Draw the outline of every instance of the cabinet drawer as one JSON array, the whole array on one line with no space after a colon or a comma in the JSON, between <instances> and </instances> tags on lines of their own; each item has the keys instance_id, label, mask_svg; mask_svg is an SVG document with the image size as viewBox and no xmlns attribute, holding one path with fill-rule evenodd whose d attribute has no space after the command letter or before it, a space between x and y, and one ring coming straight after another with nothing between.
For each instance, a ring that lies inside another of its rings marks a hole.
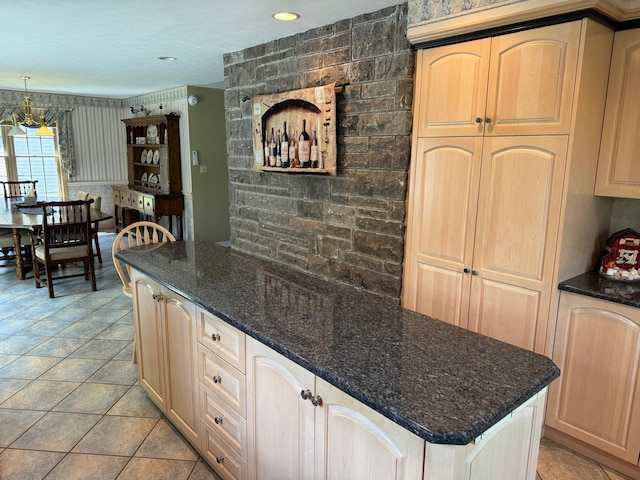
<instances>
[{"instance_id":1,"label":"cabinet drawer","mask_svg":"<svg viewBox=\"0 0 640 480\"><path fill-rule=\"evenodd\" d=\"M202 420L214 431L229 444L232 448L244 458L247 458L247 449L246 420L229 406L217 395L213 392L200 381L200 395Z\"/></svg>"},{"instance_id":2,"label":"cabinet drawer","mask_svg":"<svg viewBox=\"0 0 640 480\"><path fill-rule=\"evenodd\" d=\"M144 200L143 211L145 215L154 215L155 209L155 198L152 196L145 195Z\"/></svg>"},{"instance_id":3,"label":"cabinet drawer","mask_svg":"<svg viewBox=\"0 0 640 480\"><path fill-rule=\"evenodd\" d=\"M245 375L226 362L215 354L202 345L198 343L199 369L199 376L201 381L216 394L224 400L234 409L243 416L246 416L246 388Z\"/></svg>"},{"instance_id":4,"label":"cabinet drawer","mask_svg":"<svg viewBox=\"0 0 640 480\"><path fill-rule=\"evenodd\" d=\"M116 189L113 189L113 201L114 205L118 205L120 201L120 191Z\"/></svg>"},{"instance_id":5,"label":"cabinet drawer","mask_svg":"<svg viewBox=\"0 0 640 480\"><path fill-rule=\"evenodd\" d=\"M233 327L214 315L199 309L197 314L198 318L197 329L198 327L198 337L200 342L237 369L245 374L245 334Z\"/></svg>"},{"instance_id":6,"label":"cabinet drawer","mask_svg":"<svg viewBox=\"0 0 640 480\"><path fill-rule=\"evenodd\" d=\"M144 209L144 198L143 194L139 193L131 193L131 207L137 210L142 212Z\"/></svg>"},{"instance_id":7,"label":"cabinet drawer","mask_svg":"<svg viewBox=\"0 0 640 480\"><path fill-rule=\"evenodd\" d=\"M130 206L131 204L131 197L130 192L126 191L119 191L119 204L122 206Z\"/></svg>"},{"instance_id":8,"label":"cabinet drawer","mask_svg":"<svg viewBox=\"0 0 640 480\"><path fill-rule=\"evenodd\" d=\"M203 441L202 449L206 460L214 469L220 477L226 480L243 480L248 478L248 467L247 462L210 428L206 422L202 421Z\"/></svg>"}]
</instances>

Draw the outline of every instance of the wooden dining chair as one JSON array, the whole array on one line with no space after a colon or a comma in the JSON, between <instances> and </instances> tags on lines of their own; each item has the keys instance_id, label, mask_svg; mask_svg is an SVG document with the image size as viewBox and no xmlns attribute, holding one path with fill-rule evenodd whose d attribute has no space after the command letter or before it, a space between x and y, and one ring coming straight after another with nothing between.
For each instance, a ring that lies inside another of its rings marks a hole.
<instances>
[{"instance_id":1,"label":"wooden dining chair","mask_svg":"<svg viewBox=\"0 0 640 480\"><path fill-rule=\"evenodd\" d=\"M96 284L92 243L91 200L75 200L70 201L43 202L41 206L43 219L39 235L32 235L32 242L35 282L37 288L47 285L49 292L49 297L54 298L53 280L82 276L90 282L92 291L96 291ZM66 270L62 272L58 270L58 266L79 262L83 263L83 273L70 273ZM40 277L40 266L44 267L45 278ZM59 272L57 276L53 276L55 272Z\"/></svg>"},{"instance_id":2,"label":"wooden dining chair","mask_svg":"<svg viewBox=\"0 0 640 480\"><path fill-rule=\"evenodd\" d=\"M0 267L15 267L17 254L13 234L13 230L9 228L2 228L0 231ZM37 180L32 181L1 181L3 189L4 199L23 198L31 188L35 193ZM21 229L20 234L20 247L22 256L27 259L30 258L31 247L30 238L30 231L25 229Z\"/></svg>"},{"instance_id":3,"label":"wooden dining chair","mask_svg":"<svg viewBox=\"0 0 640 480\"><path fill-rule=\"evenodd\" d=\"M0 230L0 267L17 267L17 255L14 237L12 229L4 228ZM20 252L25 263L30 264L31 250L30 231L21 228L20 243Z\"/></svg>"},{"instance_id":4,"label":"wooden dining chair","mask_svg":"<svg viewBox=\"0 0 640 480\"><path fill-rule=\"evenodd\" d=\"M156 223L147 221L139 221L131 224L124 228L116 237L112 246L112 256L114 265L119 276L123 284L123 292L127 297L132 297L130 268L126 265L124 266L116 257L116 253L122 250L142 245L148 245L154 243L163 243L176 241L174 235L166 228ZM136 340L134 337L132 360L132 364L137 362L137 355Z\"/></svg>"},{"instance_id":5,"label":"wooden dining chair","mask_svg":"<svg viewBox=\"0 0 640 480\"><path fill-rule=\"evenodd\" d=\"M31 188L36 193L36 184L38 180L28 181L2 181L4 194L4 199L15 198L21 198L26 196Z\"/></svg>"},{"instance_id":6,"label":"wooden dining chair","mask_svg":"<svg viewBox=\"0 0 640 480\"><path fill-rule=\"evenodd\" d=\"M139 221L131 224L124 228L116 237L112 246L112 256L114 265L119 276L123 284L123 293L128 296L132 297L130 281L130 270L128 266L123 266L116 256L119 251L137 246L146 245L154 243L163 243L176 240L173 234L166 228L156 223L147 221Z\"/></svg>"},{"instance_id":7,"label":"wooden dining chair","mask_svg":"<svg viewBox=\"0 0 640 480\"><path fill-rule=\"evenodd\" d=\"M102 264L102 258L101 253L98 236L98 222L93 222L92 228L92 232L93 242L95 246L94 256L97 256L99 263ZM93 200L92 209L99 211L101 210L101 197L96 195L87 193L85 199L88 200Z\"/></svg>"}]
</instances>

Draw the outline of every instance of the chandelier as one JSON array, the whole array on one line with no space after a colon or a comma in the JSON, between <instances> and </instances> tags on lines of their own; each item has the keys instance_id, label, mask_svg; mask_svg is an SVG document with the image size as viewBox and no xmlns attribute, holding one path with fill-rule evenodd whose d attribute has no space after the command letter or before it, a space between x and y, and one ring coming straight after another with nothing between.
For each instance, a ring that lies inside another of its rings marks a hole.
<instances>
[{"instance_id":1,"label":"chandelier","mask_svg":"<svg viewBox=\"0 0 640 480\"><path fill-rule=\"evenodd\" d=\"M36 133L37 136L53 136L53 132L46 124L44 113L38 116L32 113L32 108L41 108L32 106L27 87L27 81L32 77L26 76L20 76L24 81L25 88L24 103L21 107L24 113L24 119L20 121L16 113L12 114L13 125L9 130L8 135L19 136L27 135L27 133L21 126L34 128L39 127Z\"/></svg>"}]
</instances>

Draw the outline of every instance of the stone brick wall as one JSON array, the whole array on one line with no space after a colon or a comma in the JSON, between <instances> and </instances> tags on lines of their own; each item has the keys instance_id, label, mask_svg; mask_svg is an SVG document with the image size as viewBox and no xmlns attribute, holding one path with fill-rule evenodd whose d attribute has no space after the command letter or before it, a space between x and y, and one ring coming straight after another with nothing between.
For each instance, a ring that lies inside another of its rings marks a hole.
<instances>
[{"instance_id":1,"label":"stone brick wall","mask_svg":"<svg viewBox=\"0 0 640 480\"><path fill-rule=\"evenodd\" d=\"M406 38L407 3L225 55L225 100L230 193L231 238L234 248L366 290L395 301L400 297L404 243L405 203L411 142L414 54ZM253 172L251 101L242 101L246 96L282 92L335 82L346 87L337 96L338 175L334 177Z\"/></svg>"}]
</instances>

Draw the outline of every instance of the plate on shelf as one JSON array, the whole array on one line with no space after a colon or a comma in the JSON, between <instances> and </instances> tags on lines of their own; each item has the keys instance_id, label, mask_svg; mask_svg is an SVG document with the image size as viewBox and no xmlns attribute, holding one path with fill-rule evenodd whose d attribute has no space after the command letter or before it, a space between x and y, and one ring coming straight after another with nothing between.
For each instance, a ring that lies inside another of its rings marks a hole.
<instances>
[{"instance_id":1,"label":"plate on shelf","mask_svg":"<svg viewBox=\"0 0 640 480\"><path fill-rule=\"evenodd\" d=\"M147 172L142 173L141 182L147 182L147 176L148 176Z\"/></svg>"},{"instance_id":2,"label":"plate on shelf","mask_svg":"<svg viewBox=\"0 0 640 480\"><path fill-rule=\"evenodd\" d=\"M155 185L158 181L157 176L154 174L150 174L148 178L148 182L153 185Z\"/></svg>"},{"instance_id":3,"label":"plate on shelf","mask_svg":"<svg viewBox=\"0 0 640 480\"><path fill-rule=\"evenodd\" d=\"M155 150L153 154L153 164L159 164L159 160L160 154L159 150Z\"/></svg>"},{"instance_id":4,"label":"plate on shelf","mask_svg":"<svg viewBox=\"0 0 640 480\"><path fill-rule=\"evenodd\" d=\"M147 163L147 157L148 153L147 150L143 150L141 154L141 158L140 160L143 164Z\"/></svg>"},{"instance_id":5,"label":"plate on shelf","mask_svg":"<svg viewBox=\"0 0 640 480\"><path fill-rule=\"evenodd\" d=\"M147 143L153 143L153 144L157 143L158 131L157 125L149 125L147 128L147 133L146 137L147 139Z\"/></svg>"}]
</instances>

